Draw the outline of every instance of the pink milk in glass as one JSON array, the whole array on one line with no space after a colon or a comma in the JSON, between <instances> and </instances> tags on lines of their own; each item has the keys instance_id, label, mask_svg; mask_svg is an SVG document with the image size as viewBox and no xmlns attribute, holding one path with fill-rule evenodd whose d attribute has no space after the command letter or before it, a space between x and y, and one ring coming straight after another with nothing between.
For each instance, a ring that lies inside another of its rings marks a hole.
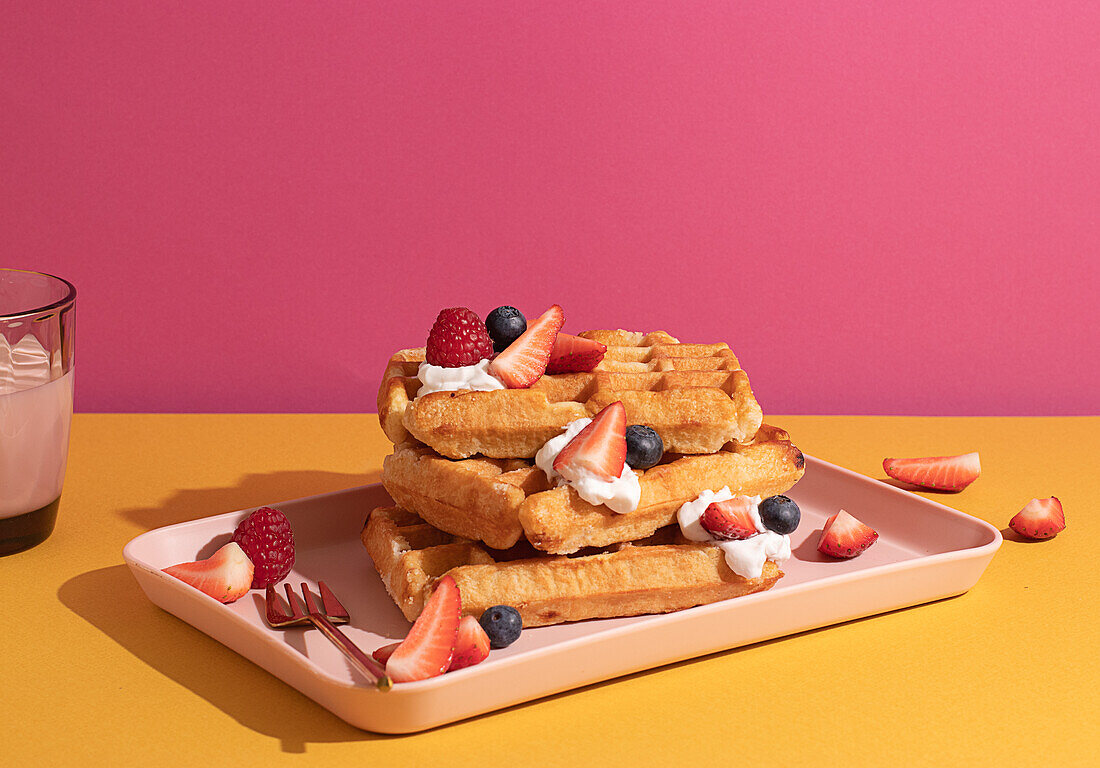
<instances>
[{"instance_id":1,"label":"pink milk in glass","mask_svg":"<svg viewBox=\"0 0 1100 768\"><path fill-rule=\"evenodd\" d=\"M73 401L73 351L75 324L75 289L66 281L49 275L18 270L0 269L0 556L22 551L44 541L53 530L60 502L66 466Z\"/></svg>"}]
</instances>

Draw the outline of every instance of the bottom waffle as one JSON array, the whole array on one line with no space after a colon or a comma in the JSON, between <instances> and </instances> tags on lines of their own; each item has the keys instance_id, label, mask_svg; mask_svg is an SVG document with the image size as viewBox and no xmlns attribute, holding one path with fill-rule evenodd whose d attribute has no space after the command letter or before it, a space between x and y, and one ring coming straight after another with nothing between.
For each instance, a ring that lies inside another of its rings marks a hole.
<instances>
[{"instance_id":1,"label":"bottom waffle","mask_svg":"<svg viewBox=\"0 0 1100 768\"><path fill-rule=\"evenodd\" d=\"M477 616L493 605L508 604L519 610L525 628L577 620L669 612L770 589L783 574L773 562L766 562L761 577L745 580L731 571L720 548L702 543L685 543L675 525L661 530L647 539L570 557L545 555L522 543L510 550L491 552L477 543L445 533L397 506L373 510L360 536L392 598L408 620L415 620L440 576L452 575L461 592L463 613Z\"/></svg>"}]
</instances>

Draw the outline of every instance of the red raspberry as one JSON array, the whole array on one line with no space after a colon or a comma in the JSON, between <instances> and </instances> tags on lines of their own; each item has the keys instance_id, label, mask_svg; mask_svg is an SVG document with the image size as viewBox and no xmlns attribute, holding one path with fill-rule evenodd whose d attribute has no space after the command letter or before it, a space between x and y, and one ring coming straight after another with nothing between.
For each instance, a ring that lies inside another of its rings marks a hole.
<instances>
[{"instance_id":1,"label":"red raspberry","mask_svg":"<svg viewBox=\"0 0 1100 768\"><path fill-rule=\"evenodd\" d=\"M429 364L450 368L472 365L493 355L493 344L486 327L477 314L464 307L441 309L430 331L426 346L426 360Z\"/></svg>"},{"instance_id":2,"label":"red raspberry","mask_svg":"<svg viewBox=\"0 0 1100 768\"><path fill-rule=\"evenodd\" d=\"M280 511L265 506L255 511L238 526L232 538L244 551L255 566L251 588L262 588L280 581L288 575L295 561L294 538L290 523Z\"/></svg>"}]
</instances>

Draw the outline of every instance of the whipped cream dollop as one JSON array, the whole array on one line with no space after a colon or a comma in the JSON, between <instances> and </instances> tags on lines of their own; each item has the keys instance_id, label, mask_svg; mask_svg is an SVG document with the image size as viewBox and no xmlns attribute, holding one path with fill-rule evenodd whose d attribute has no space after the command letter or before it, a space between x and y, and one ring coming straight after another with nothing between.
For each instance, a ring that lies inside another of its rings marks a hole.
<instances>
[{"instance_id":1,"label":"whipped cream dollop","mask_svg":"<svg viewBox=\"0 0 1100 768\"><path fill-rule=\"evenodd\" d=\"M474 365L450 368L432 365L426 362L419 366L417 377L422 383L416 394L417 398L433 392L464 390L489 391L504 389L505 384L488 372L489 359L484 359Z\"/></svg>"},{"instance_id":2,"label":"whipped cream dollop","mask_svg":"<svg viewBox=\"0 0 1100 768\"><path fill-rule=\"evenodd\" d=\"M49 353L33 334L27 334L12 347L4 335L0 333L0 393L9 393L27 389L48 383L52 379L53 362Z\"/></svg>"},{"instance_id":3,"label":"whipped cream dollop","mask_svg":"<svg viewBox=\"0 0 1100 768\"><path fill-rule=\"evenodd\" d=\"M590 504L606 506L617 514L625 514L636 510L640 500L640 485L637 475L625 462L620 476L610 481L605 480L583 470L579 471L580 477L574 480L567 480L553 469L553 463L562 449L593 420L589 418L581 418L569 423L562 434L550 439L536 454L535 463L546 475L549 481L559 486L567 484L574 488L580 497Z\"/></svg>"},{"instance_id":4,"label":"whipped cream dollop","mask_svg":"<svg viewBox=\"0 0 1100 768\"><path fill-rule=\"evenodd\" d=\"M683 534L688 540L712 543L722 549L728 566L738 575L744 578L760 578L766 560L781 564L791 557L790 539L788 535L782 535L768 529L763 524L759 515L760 496L750 497L750 516L758 533L746 539L738 540L725 540L714 537L703 527L700 521L709 504L733 499L734 495L727 486L716 492L704 489L694 501L684 503L677 512L677 519Z\"/></svg>"}]
</instances>

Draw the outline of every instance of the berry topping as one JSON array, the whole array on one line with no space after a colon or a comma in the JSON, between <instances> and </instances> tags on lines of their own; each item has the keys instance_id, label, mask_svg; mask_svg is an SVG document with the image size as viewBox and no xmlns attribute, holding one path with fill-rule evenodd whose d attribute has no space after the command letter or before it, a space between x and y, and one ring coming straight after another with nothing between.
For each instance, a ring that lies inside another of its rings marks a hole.
<instances>
[{"instance_id":1,"label":"berry topping","mask_svg":"<svg viewBox=\"0 0 1100 768\"><path fill-rule=\"evenodd\" d=\"M247 593L252 583L254 566L245 553L237 543L231 542L223 546L209 558L205 560L180 564L163 569L164 572L181 580L222 603L230 603Z\"/></svg>"},{"instance_id":2,"label":"berry topping","mask_svg":"<svg viewBox=\"0 0 1100 768\"><path fill-rule=\"evenodd\" d=\"M432 327L426 343L426 361L432 365L451 368L473 365L484 359L491 357L493 353L493 344L485 325L475 313L464 307L441 309Z\"/></svg>"},{"instance_id":3,"label":"berry topping","mask_svg":"<svg viewBox=\"0 0 1100 768\"><path fill-rule=\"evenodd\" d=\"M1050 539L1066 528L1064 513L1060 501L1055 496L1044 499L1033 499L1018 513L1010 520L1009 527L1015 532L1025 537L1033 539Z\"/></svg>"},{"instance_id":4,"label":"berry topping","mask_svg":"<svg viewBox=\"0 0 1100 768\"><path fill-rule=\"evenodd\" d=\"M520 614L515 608L505 605L497 605L486 610L478 621L490 640L490 648L499 649L507 647L516 641L522 632L522 620Z\"/></svg>"},{"instance_id":5,"label":"berry topping","mask_svg":"<svg viewBox=\"0 0 1100 768\"><path fill-rule=\"evenodd\" d=\"M564 312L560 306L554 305L538 318L511 344L490 363L489 372L498 378L509 388L526 388L535 383L544 373L557 335L564 322Z\"/></svg>"},{"instance_id":6,"label":"berry topping","mask_svg":"<svg viewBox=\"0 0 1100 768\"><path fill-rule=\"evenodd\" d=\"M883 468L887 475L895 479L915 485L938 490L953 491L960 491L979 477L981 469L978 452L954 456L913 458L888 458L883 461Z\"/></svg>"},{"instance_id":7,"label":"berry topping","mask_svg":"<svg viewBox=\"0 0 1100 768\"><path fill-rule=\"evenodd\" d=\"M255 511L239 524L232 538L244 551L255 567L251 588L263 589L270 584L276 584L288 575L295 562L294 536L290 523L280 511L266 506Z\"/></svg>"},{"instance_id":8,"label":"berry topping","mask_svg":"<svg viewBox=\"0 0 1100 768\"><path fill-rule=\"evenodd\" d=\"M396 649L400 646L401 642L394 642L379 648L372 652L372 657L381 664L385 665Z\"/></svg>"},{"instance_id":9,"label":"berry topping","mask_svg":"<svg viewBox=\"0 0 1100 768\"><path fill-rule=\"evenodd\" d=\"M878 539L878 533L845 511L841 510L826 521L818 546L820 552L837 558L849 558L857 556L873 544Z\"/></svg>"},{"instance_id":10,"label":"berry topping","mask_svg":"<svg viewBox=\"0 0 1100 768\"><path fill-rule=\"evenodd\" d=\"M760 519L765 527L779 534L786 535L795 531L800 521L800 509L794 501L782 494L762 499L759 508Z\"/></svg>"},{"instance_id":11,"label":"berry topping","mask_svg":"<svg viewBox=\"0 0 1100 768\"><path fill-rule=\"evenodd\" d=\"M664 450L663 442L659 434L650 427L642 425L631 425L626 428L625 435L627 449L625 462L634 469L642 470L647 469L657 464L663 456Z\"/></svg>"},{"instance_id":12,"label":"berry topping","mask_svg":"<svg viewBox=\"0 0 1100 768\"><path fill-rule=\"evenodd\" d=\"M476 618L472 616L464 616L460 621L456 643L452 659L448 671L452 671L475 665L487 658L490 650L490 639Z\"/></svg>"},{"instance_id":13,"label":"berry topping","mask_svg":"<svg viewBox=\"0 0 1100 768\"><path fill-rule=\"evenodd\" d=\"M498 353L502 351L518 338L527 328L527 322L522 313L514 307L505 305L494 309L487 317L485 323L488 333L492 340L494 351Z\"/></svg>"},{"instance_id":14,"label":"berry topping","mask_svg":"<svg viewBox=\"0 0 1100 768\"><path fill-rule=\"evenodd\" d=\"M454 579L445 575L440 580L406 637L393 652L386 664L386 672L394 682L409 682L441 675L449 668L457 637L461 607L460 593Z\"/></svg>"},{"instance_id":15,"label":"berry topping","mask_svg":"<svg viewBox=\"0 0 1100 768\"><path fill-rule=\"evenodd\" d=\"M553 469L567 480L578 480L587 472L606 482L619 478L623 471L627 448L625 436L626 417L624 404L617 400L603 409L578 433L563 447L553 462Z\"/></svg>"},{"instance_id":16,"label":"berry topping","mask_svg":"<svg viewBox=\"0 0 1100 768\"><path fill-rule=\"evenodd\" d=\"M699 520L702 527L717 538L729 540L745 539L758 534L751 512L752 503L750 497L740 495L728 500L710 503Z\"/></svg>"},{"instance_id":17,"label":"berry topping","mask_svg":"<svg viewBox=\"0 0 1100 768\"><path fill-rule=\"evenodd\" d=\"M546 370L547 374L557 374L592 371L604 357L607 347L603 344L593 340L558 332Z\"/></svg>"}]
</instances>

